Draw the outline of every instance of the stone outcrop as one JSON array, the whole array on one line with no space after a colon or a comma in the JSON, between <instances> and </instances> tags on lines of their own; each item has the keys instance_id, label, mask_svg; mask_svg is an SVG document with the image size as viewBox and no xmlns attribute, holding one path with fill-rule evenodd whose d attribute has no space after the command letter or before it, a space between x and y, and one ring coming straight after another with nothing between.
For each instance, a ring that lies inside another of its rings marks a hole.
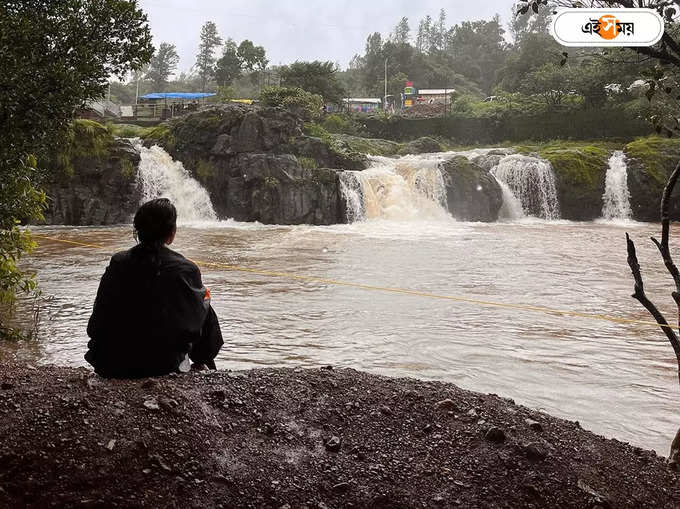
<instances>
[{"instance_id":1,"label":"stone outcrop","mask_svg":"<svg viewBox=\"0 0 680 509\"><path fill-rule=\"evenodd\" d=\"M140 158L138 152L128 140L117 139L108 147L105 155L99 156L78 157L71 162L71 170L67 173L57 171L52 173L53 177L47 186L48 208L45 213L45 222L49 224L94 225L128 223L139 205L141 197L141 190L136 178Z\"/></svg>"},{"instance_id":2,"label":"stone outcrop","mask_svg":"<svg viewBox=\"0 0 680 509\"><path fill-rule=\"evenodd\" d=\"M280 224L333 224L343 222L345 215L341 199L337 170L359 170L366 167L366 158L353 153L325 140L304 135L302 120L284 109L269 107L253 107L237 104L231 104L208 108L175 120L152 132L145 139L145 145L160 144L189 170L208 191L218 216L222 218Z\"/></svg>"},{"instance_id":3,"label":"stone outcrop","mask_svg":"<svg viewBox=\"0 0 680 509\"><path fill-rule=\"evenodd\" d=\"M447 192L447 200L449 211L456 220L469 221L481 221L488 222L497 220L499 211L502 205L502 191L496 179L486 170L462 156L457 156L442 164L441 168L443 174Z\"/></svg>"}]
</instances>

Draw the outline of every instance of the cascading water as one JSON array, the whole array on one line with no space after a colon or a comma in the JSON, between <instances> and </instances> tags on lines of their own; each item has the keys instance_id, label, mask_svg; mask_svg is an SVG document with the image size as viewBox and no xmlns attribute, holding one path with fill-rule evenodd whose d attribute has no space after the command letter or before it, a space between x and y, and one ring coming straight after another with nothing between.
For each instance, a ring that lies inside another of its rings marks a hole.
<instances>
[{"instance_id":1,"label":"cascading water","mask_svg":"<svg viewBox=\"0 0 680 509\"><path fill-rule=\"evenodd\" d=\"M139 146L140 153L139 176L141 182L143 197L143 201L164 197L169 198L177 208L178 222L214 221L218 219L213 207L208 192L194 179L190 176L180 161L174 161L168 153L158 146L147 148Z\"/></svg>"},{"instance_id":2,"label":"cascading water","mask_svg":"<svg viewBox=\"0 0 680 509\"><path fill-rule=\"evenodd\" d=\"M504 204L509 209L516 208L516 204L509 203L511 194L515 200L519 200L524 214L537 216L547 219L559 219L559 207L554 175L550 162L536 157L514 154L501 159L497 166L491 169L491 173L500 183L505 184L510 194L504 193ZM508 215L518 211L507 210Z\"/></svg>"},{"instance_id":3,"label":"cascading water","mask_svg":"<svg viewBox=\"0 0 680 509\"><path fill-rule=\"evenodd\" d=\"M603 196L603 203L602 216L604 219L611 220L615 219L624 220L630 219L632 214L630 203L630 195L627 184L627 170L626 157L623 151L615 151L609 159L605 182L605 192Z\"/></svg>"},{"instance_id":4,"label":"cascading water","mask_svg":"<svg viewBox=\"0 0 680 509\"><path fill-rule=\"evenodd\" d=\"M449 219L446 202L446 191L443 177L439 168L440 158L407 156L397 159L375 156L370 157L371 165L368 169L358 172L344 172L340 175L341 191L347 204L347 217L350 222L365 219L418 220L425 219Z\"/></svg>"},{"instance_id":5,"label":"cascading water","mask_svg":"<svg viewBox=\"0 0 680 509\"><path fill-rule=\"evenodd\" d=\"M515 196L507 184L501 180L496 179L502 191L502 205L499 211L499 219L519 219L526 216L525 215L521 201Z\"/></svg>"}]
</instances>

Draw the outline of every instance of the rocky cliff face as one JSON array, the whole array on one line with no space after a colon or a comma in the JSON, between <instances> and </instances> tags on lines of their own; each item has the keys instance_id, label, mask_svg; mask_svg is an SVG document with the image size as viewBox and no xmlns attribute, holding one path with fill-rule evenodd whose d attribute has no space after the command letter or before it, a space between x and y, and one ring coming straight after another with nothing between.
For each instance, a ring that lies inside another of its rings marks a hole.
<instances>
[{"instance_id":1,"label":"rocky cliff face","mask_svg":"<svg viewBox=\"0 0 680 509\"><path fill-rule=\"evenodd\" d=\"M50 224L89 225L103 225L125 223L130 221L139 204L141 197L141 190L136 178L139 162L139 154L129 141L122 139L112 140L104 155L77 157L71 163L71 170L67 173L56 171L52 173L53 177L48 185L48 208L45 214L45 223Z\"/></svg>"}]
</instances>

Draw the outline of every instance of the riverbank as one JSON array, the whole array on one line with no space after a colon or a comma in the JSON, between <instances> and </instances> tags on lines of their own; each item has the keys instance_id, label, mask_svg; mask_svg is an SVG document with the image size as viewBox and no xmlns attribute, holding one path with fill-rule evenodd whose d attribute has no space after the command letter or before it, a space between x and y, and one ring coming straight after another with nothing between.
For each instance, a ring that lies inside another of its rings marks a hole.
<instances>
[{"instance_id":1,"label":"riverbank","mask_svg":"<svg viewBox=\"0 0 680 509\"><path fill-rule=\"evenodd\" d=\"M265 369L240 372L201 373L136 381L105 381L85 369L48 366L36 368L5 361L0 366L0 506L57 507L312 507L677 507L680 503L679 479L656 454L582 430L578 423L557 419L496 396L465 391L451 384L382 377L345 369Z\"/></svg>"}]
</instances>

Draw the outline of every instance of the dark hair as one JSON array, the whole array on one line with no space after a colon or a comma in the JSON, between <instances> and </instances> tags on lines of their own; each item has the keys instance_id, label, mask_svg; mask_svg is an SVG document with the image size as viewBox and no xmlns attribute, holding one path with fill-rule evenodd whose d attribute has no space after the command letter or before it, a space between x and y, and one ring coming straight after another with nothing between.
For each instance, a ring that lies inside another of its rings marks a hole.
<instances>
[{"instance_id":1,"label":"dark hair","mask_svg":"<svg viewBox=\"0 0 680 509\"><path fill-rule=\"evenodd\" d=\"M133 223L136 235L140 243L144 244L161 246L171 235L176 225L177 213L175 206L166 198L159 198L144 203L137 211L134 217Z\"/></svg>"},{"instance_id":2,"label":"dark hair","mask_svg":"<svg viewBox=\"0 0 680 509\"><path fill-rule=\"evenodd\" d=\"M159 275L161 270L160 252L163 245L171 236L176 225L177 213L175 206L166 198L159 198L144 203L137 211L134 217L133 224L135 231L135 235L140 245L132 251L141 266L149 267L143 271L150 269L155 275Z\"/></svg>"}]
</instances>

